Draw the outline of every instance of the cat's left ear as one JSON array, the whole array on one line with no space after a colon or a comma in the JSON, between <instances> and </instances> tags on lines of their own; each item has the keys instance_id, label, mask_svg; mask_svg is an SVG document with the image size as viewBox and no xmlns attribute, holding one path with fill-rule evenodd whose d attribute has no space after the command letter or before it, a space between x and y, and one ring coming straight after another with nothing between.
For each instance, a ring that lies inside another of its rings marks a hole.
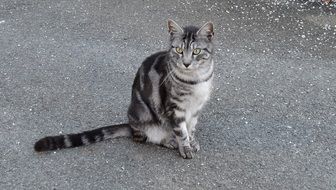
<instances>
[{"instance_id":1,"label":"cat's left ear","mask_svg":"<svg viewBox=\"0 0 336 190\"><path fill-rule=\"evenodd\" d=\"M171 35L175 34L176 33L183 33L183 29L174 21L170 19L168 19L168 24L167 22L168 26L168 30Z\"/></svg>"},{"instance_id":2,"label":"cat's left ear","mask_svg":"<svg viewBox=\"0 0 336 190\"><path fill-rule=\"evenodd\" d=\"M213 28L213 24L212 22L208 22L202 26L197 32L197 36L198 35L206 36L210 41L212 39L214 35Z\"/></svg>"}]
</instances>

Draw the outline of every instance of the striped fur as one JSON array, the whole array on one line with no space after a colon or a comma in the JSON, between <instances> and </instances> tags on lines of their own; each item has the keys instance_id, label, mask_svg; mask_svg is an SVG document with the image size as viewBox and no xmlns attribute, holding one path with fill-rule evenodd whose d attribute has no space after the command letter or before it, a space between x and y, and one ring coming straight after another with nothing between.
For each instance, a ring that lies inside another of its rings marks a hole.
<instances>
[{"instance_id":1,"label":"striped fur","mask_svg":"<svg viewBox=\"0 0 336 190\"><path fill-rule=\"evenodd\" d=\"M121 136L131 136L132 134L130 126L127 124L119 124L121 125L116 125L99 128L96 129L75 134L70 134L55 136L48 136L41 139L35 143L34 149L39 152L44 151L54 150L66 148L72 148L90 144L102 141L111 138L115 138Z\"/></svg>"},{"instance_id":2,"label":"striped fur","mask_svg":"<svg viewBox=\"0 0 336 190\"><path fill-rule=\"evenodd\" d=\"M76 134L71 134L45 137L36 142L35 147L35 151L44 151L75 147L81 146L120 136L127 136L132 137L134 141L141 142L149 142L171 148L177 148L183 158L192 158L194 152L199 150L199 145L196 140L194 134L198 116L202 108L210 96L213 77L213 45L212 41L213 35L213 27L212 23L208 23L199 28L192 26L181 28L173 21L169 19L168 24L171 48L167 51L159 52L148 57L142 64L135 77L132 88L132 96L127 115L130 123L104 127ZM201 49L198 52L194 49Z\"/></svg>"}]
</instances>

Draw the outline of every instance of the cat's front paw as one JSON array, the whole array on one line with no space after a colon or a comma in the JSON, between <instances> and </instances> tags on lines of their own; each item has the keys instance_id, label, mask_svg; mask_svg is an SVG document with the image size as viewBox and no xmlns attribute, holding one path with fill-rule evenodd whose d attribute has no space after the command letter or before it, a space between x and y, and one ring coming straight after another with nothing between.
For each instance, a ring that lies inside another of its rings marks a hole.
<instances>
[{"instance_id":1,"label":"cat's front paw","mask_svg":"<svg viewBox=\"0 0 336 190\"><path fill-rule=\"evenodd\" d=\"M193 151L194 152L198 152L200 150L200 146L198 142L195 140L194 140L190 142L190 145Z\"/></svg>"},{"instance_id":2,"label":"cat's front paw","mask_svg":"<svg viewBox=\"0 0 336 190\"><path fill-rule=\"evenodd\" d=\"M175 139L172 139L168 142L166 142L162 143L163 146L170 149L177 149L178 147L178 145Z\"/></svg>"},{"instance_id":3,"label":"cat's front paw","mask_svg":"<svg viewBox=\"0 0 336 190\"><path fill-rule=\"evenodd\" d=\"M185 159L192 159L193 157L192 148L189 146L179 146L179 152L181 156Z\"/></svg>"}]
</instances>

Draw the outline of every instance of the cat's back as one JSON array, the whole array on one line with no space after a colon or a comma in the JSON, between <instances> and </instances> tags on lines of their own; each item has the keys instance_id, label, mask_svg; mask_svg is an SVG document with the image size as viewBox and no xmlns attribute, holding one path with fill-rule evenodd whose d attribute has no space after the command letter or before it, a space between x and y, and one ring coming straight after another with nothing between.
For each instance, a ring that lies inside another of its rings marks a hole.
<instances>
[{"instance_id":1,"label":"cat's back","mask_svg":"<svg viewBox=\"0 0 336 190\"><path fill-rule=\"evenodd\" d=\"M167 55L168 55L167 51L162 51L151 55L144 60L138 70L133 83L132 90L132 94L131 103L128 110L128 115L130 123L144 122L153 121L160 121L158 113L159 107L161 103L160 84L161 79L165 76L166 70L166 66Z\"/></svg>"}]
</instances>

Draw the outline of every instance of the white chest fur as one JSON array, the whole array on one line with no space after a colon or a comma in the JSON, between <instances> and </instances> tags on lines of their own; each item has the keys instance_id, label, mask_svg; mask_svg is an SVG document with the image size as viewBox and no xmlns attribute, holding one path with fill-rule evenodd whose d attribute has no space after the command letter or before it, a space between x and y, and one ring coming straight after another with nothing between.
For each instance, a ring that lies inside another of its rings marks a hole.
<instances>
[{"instance_id":1,"label":"white chest fur","mask_svg":"<svg viewBox=\"0 0 336 190\"><path fill-rule=\"evenodd\" d=\"M194 115L201 110L201 109L209 98L210 96L212 85L212 80L209 80L209 81L197 84L193 87L192 94L188 99L185 106L186 112L186 119L187 121Z\"/></svg>"}]
</instances>

